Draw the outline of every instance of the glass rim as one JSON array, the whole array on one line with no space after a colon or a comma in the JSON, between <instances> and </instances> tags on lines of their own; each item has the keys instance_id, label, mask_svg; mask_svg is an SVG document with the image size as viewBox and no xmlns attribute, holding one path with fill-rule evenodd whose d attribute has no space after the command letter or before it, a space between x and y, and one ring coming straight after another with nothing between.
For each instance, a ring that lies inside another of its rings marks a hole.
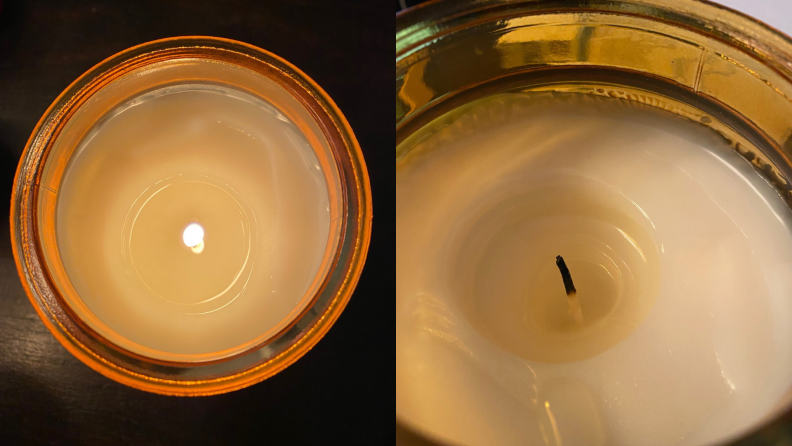
<instances>
[{"instance_id":1,"label":"glass rim","mask_svg":"<svg viewBox=\"0 0 792 446\"><path fill-rule=\"evenodd\" d=\"M12 250L23 288L37 313L49 330L68 351L91 368L116 381L138 389L161 394L193 396L223 393L249 386L276 374L301 357L319 341L339 316L348 302L360 276L369 245L371 226L371 193L365 161L352 129L332 99L307 75L285 60L267 51L245 43L222 38L199 36L183 36L152 41L122 51L104 60L83 74L61 93L40 119L26 145L17 168L12 194L10 218ZM273 336L246 350L220 359L197 362L177 362L145 357L115 345L80 321L67 305L51 276L42 249L38 218L39 186L48 155L61 131L78 109L98 91L130 72L157 63L183 59L218 61L247 69L277 84L303 106L319 128L331 151L340 182L340 236L334 257L321 285L306 307L285 327Z\"/></svg>"}]
</instances>

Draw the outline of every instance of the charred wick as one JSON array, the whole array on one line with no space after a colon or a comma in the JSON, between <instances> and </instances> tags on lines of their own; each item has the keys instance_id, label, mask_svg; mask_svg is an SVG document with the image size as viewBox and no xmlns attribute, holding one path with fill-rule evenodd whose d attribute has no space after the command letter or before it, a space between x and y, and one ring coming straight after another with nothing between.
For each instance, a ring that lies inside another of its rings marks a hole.
<instances>
[{"instance_id":1,"label":"charred wick","mask_svg":"<svg viewBox=\"0 0 792 446\"><path fill-rule=\"evenodd\" d=\"M570 272L563 258L559 254L556 258L556 264L560 271L563 281L567 295L575 294L576 290L572 280Z\"/></svg>"}]
</instances>

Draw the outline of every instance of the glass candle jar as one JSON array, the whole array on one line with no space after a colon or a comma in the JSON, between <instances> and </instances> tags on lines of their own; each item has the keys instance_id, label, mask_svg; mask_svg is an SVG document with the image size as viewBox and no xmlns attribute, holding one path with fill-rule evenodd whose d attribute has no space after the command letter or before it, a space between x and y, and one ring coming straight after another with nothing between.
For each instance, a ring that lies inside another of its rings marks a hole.
<instances>
[{"instance_id":1,"label":"glass candle jar","mask_svg":"<svg viewBox=\"0 0 792 446\"><path fill-rule=\"evenodd\" d=\"M580 96L600 101L613 97L624 103L664 110L712 130L787 202L792 204L792 163L792 42L786 36L744 15L711 3L676 0L644 0L568 2L548 0L524 1L487 0L483 1L436 1L397 14L396 59L396 166L409 164L411 151L433 136L452 128L463 117L470 127L478 121L469 112L500 93L545 94L545 98ZM774 394L777 403L746 430L724 436L718 441L741 441L736 435L752 445L784 437L783 421L789 418L790 394ZM443 440L400 413L397 395L397 444L435 444ZM504 372L498 385L512 389L530 382ZM548 417L546 444L559 444L556 420ZM447 333L444 339L464 350L464 339ZM496 122L507 107L485 109ZM485 372L496 376L496 366L481 365ZM455 320L446 317L444 327L455 326ZM459 320L472 318L460 310ZM397 301L397 328L401 316ZM472 347L463 354L474 356ZM502 103L518 109L520 104Z\"/></svg>"},{"instance_id":2,"label":"glass candle jar","mask_svg":"<svg viewBox=\"0 0 792 446\"><path fill-rule=\"evenodd\" d=\"M209 37L182 37L149 42L114 55L88 71L64 91L40 120L23 153L14 184L11 212L13 252L24 288L41 319L62 345L91 368L116 381L145 391L173 395L211 395L246 387L279 372L305 354L327 332L346 305L361 273L370 238L371 198L365 162L350 126L328 95L300 70L273 54L241 42Z\"/></svg>"}]
</instances>

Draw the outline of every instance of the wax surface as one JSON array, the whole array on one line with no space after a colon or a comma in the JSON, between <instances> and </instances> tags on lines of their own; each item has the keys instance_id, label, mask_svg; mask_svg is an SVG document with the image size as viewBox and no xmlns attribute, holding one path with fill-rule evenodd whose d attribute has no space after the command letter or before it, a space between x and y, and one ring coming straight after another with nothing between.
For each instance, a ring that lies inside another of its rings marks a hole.
<instances>
[{"instance_id":1,"label":"wax surface","mask_svg":"<svg viewBox=\"0 0 792 446\"><path fill-rule=\"evenodd\" d=\"M700 445L740 433L771 412L792 383L792 214L775 190L714 131L669 113L612 99L544 93L518 93L493 96L459 111L450 125L437 126L407 141L397 162L397 418L443 439L467 445ZM576 324L570 313L555 256L562 254L574 279L585 323Z\"/></svg>"},{"instance_id":2,"label":"wax surface","mask_svg":"<svg viewBox=\"0 0 792 446\"><path fill-rule=\"evenodd\" d=\"M56 229L62 262L71 283L91 315L80 315L102 333L129 350L164 359L189 360L192 354L208 360L232 353L235 348L286 326L308 303L305 294L315 277L329 242L330 214L327 186L317 159L303 134L273 106L246 94L221 86L181 85L152 91L116 109L90 132L70 161L58 195Z\"/></svg>"}]
</instances>

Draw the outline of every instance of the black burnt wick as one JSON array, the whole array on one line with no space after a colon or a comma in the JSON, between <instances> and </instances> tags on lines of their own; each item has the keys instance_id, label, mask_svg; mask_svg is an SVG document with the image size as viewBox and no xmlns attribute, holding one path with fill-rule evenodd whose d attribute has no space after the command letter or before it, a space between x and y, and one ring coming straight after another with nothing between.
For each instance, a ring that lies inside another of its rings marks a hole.
<instances>
[{"instance_id":1,"label":"black burnt wick","mask_svg":"<svg viewBox=\"0 0 792 446\"><path fill-rule=\"evenodd\" d=\"M572 280L570 272L563 258L559 254L556 258L556 264L560 271L563 281L567 295L575 294L576 290Z\"/></svg>"}]
</instances>

